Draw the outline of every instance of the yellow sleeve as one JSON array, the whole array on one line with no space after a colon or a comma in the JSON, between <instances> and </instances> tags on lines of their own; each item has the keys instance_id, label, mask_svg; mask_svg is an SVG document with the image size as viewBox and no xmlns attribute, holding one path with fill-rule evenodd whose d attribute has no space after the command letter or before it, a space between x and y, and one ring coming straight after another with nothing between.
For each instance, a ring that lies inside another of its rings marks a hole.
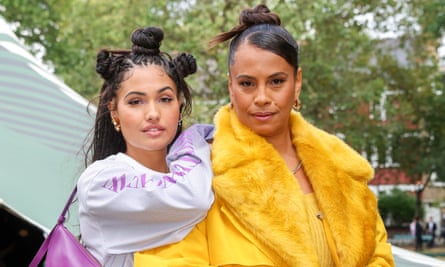
<instances>
[{"instance_id":1,"label":"yellow sleeve","mask_svg":"<svg viewBox=\"0 0 445 267\"><path fill-rule=\"evenodd\" d=\"M391 267L395 266L394 260L392 252L391 245L387 240L387 233L383 222L379 214L377 214L376 237L376 246L373 257L371 259L368 265L369 267L374 266L384 267L386 266Z\"/></svg>"},{"instance_id":2,"label":"yellow sleeve","mask_svg":"<svg viewBox=\"0 0 445 267\"><path fill-rule=\"evenodd\" d=\"M134 253L134 267L144 267L148 266L167 267L196 267L209 266L209 261L207 245L206 230L206 222L205 220L195 226L195 227L182 241L157 248Z\"/></svg>"},{"instance_id":3,"label":"yellow sleeve","mask_svg":"<svg viewBox=\"0 0 445 267\"><path fill-rule=\"evenodd\" d=\"M271 260L269 259L261 248L262 246L256 238L236 220L235 216L216 198L214 203L207 216L207 233L210 261L212 266L275 266Z\"/></svg>"}]
</instances>

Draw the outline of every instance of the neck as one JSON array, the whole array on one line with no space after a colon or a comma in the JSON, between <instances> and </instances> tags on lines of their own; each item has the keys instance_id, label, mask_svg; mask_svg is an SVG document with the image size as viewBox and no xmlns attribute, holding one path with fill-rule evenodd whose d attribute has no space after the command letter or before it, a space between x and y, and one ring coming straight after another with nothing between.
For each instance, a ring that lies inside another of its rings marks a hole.
<instances>
[{"instance_id":1,"label":"neck","mask_svg":"<svg viewBox=\"0 0 445 267\"><path fill-rule=\"evenodd\" d=\"M270 137L266 138L267 141L272 144L272 145L286 162L290 169L293 169L296 165L298 163L298 159L297 155L296 150L292 142L291 133L290 135L290 130L284 132L278 136Z\"/></svg>"}]
</instances>

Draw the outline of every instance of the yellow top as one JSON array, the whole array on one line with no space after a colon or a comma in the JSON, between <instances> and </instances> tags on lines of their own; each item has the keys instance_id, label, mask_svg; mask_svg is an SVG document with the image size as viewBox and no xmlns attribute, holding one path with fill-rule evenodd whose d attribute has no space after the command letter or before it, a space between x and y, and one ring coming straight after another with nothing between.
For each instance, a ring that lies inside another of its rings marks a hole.
<instances>
[{"instance_id":1,"label":"yellow top","mask_svg":"<svg viewBox=\"0 0 445 267\"><path fill-rule=\"evenodd\" d=\"M191 252L190 261L181 266L191 266L206 262L206 257L212 266L286 266L321 267L320 258L336 262L336 266L391 267L395 265L383 222L378 213L377 201L374 194L368 189L367 182L373 175L373 170L367 161L336 137L319 130L307 123L299 114L292 112L291 117L292 142L298 149L298 155L302 161L307 175L314 189L312 197L316 198L315 215L319 209L323 212L322 225L318 224L314 216L308 216L306 197L301 191L286 164L276 150L263 138L254 134L237 120L236 115L228 106L220 110L215 120L217 129L212 147L212 161L214 174L213 185L215 200L203 225L207 236L207 241L202 235L201 229L194 230L184 241L170 246L170 254L166 254L165 248L158 251L177 260L180 255L188 255L187 250L180 250L182 245ZM153 254L136 253L134 266L167 266L153 261L139 261L140 256L153 256ZM318 249L320 245L329 247L330 257L325 248ZM321 231L320 237L314 236L315 231ZM312 230L315 224L317 230ZM307 222L315 220L312 224Z\"/></svg>"},{"instance_id":2,"label":"yellow top","mask_svg":"<svg viewBox=\"0 0 445 267\"><path fill-rule=\"evenodd\" d=\"M327 266L325 267L335 266L330 253L322 220L321 214L318 207L314 193L304 194L304 200L308 217L308 224L312 237L312 243L316 251L319 261L320 266Z\"/></svg>"},{"instance_id":3,"label":"yellow top","mask_svg":"<svg viewBox=\"0 0 445 267\"><path fill-rule=\"evenodd\" d=\"M313 234L308 223L310 219L307 214L305 197L280 154L266 139L258 135L239 121L233 109L228 105L219 110L215 118L216 129L212 146L213 188L217 200L212 207L207 218L207 226L210 263L222 266L227 263L248 266L262 265L287 266L321 267L319 253L315 248L320 241L311 242ZM300 114L292 111L290 119L291 138L301 160L308 178L313 187L318 209L322 211L322 222L326 240L332 259L338 267L348 266L387 267L394 266L390 245L387 241L386 231L378 212L376 197L366 184L373 176L373 170L368 161L337 137L321 130L308 123ZM237 262L234 253L239 254L239 246L248 247L249 243L238 244L230 246L212 246L212 243L219 244L222 237L224 243L233 244L240 242L240 238L233 237L237 232L261 253L246 253L242 263ZM220 234L222 225L233 230L228 234ZM255 256L261 260L247 259ZM218 219L216 215L224 216Z\"/></svg>"}]
</instances>

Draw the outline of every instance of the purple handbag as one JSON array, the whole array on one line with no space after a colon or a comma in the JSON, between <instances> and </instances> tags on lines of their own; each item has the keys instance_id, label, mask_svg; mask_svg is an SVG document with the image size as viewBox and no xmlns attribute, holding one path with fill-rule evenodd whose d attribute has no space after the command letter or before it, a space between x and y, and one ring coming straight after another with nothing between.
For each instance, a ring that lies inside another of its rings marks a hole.
<instances>
[{"instance_id":1,"label":"purple handbag","mask_svg":"<svg viewBox=\"0 0 445 267\"><path fill-rule=\"evenodd\" d=\"M99 267L101 266L97 260L81 244L78 240L63 224L65 220L65 215L75 196L77 191L77 187L75 187L61 214L58 219L57 223L43 243L30 264L29 267L37 267L46 253L45 263L45 267L54 267L58 266L71 267Z\"/></svg>"}]
</instances>

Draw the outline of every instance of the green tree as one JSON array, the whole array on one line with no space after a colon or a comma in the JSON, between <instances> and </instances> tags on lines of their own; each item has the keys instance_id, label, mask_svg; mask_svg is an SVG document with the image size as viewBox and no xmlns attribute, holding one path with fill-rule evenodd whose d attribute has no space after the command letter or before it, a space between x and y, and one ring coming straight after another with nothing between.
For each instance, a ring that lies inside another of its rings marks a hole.
<instances>
[{"instance_id":1,"label":"green tree","mask_svg":"<svg viewBox=\"0 0 445 267\"><path fill-rule=\"evenodd\" d=\"M436 38L441 38L444 36L445 28L445 0L432 0L427 2L423 1L416 1L415 0L416 4L421 4L422 8L421 8L418 16L420 23L424 28L424 32L431 35Z\"/></svg>"},{"instance_id":2,"label":"green tree","mask_svg":"<svg viewBox=\"0 0 445 267\"><path fill-rule=\"evenodd\" d=\"M444 127L439 114L443 114L443 83L438 68L438 57L434 54L444 30L444 0L420 1L368 1L362 0L344 1L322 0L270 0L264 2L275 12L280 14L283 25L299 40L301 65L303 70L302 113L318 126L342 137L357 150L364 153L378 167L395 165L406 171L416 180L437 173L441 179L445 179L441 162L445 162L444 148ZM190 122L210 122L217 108L228 101L227 86L227 45L220 45L211 50L207 50L207 42L219 32L229 30L233 27L242 8L256 5L258 1L240 0L189 1L181 0L133 0L129 1L81 0L32 0L3 0L0 4L0 14L17 27L15 31L35 52L37 48L43 48L45 62L54 67L55 74L72 88L88 98L95 96L100 88L100 80L94 71L96 51L103 47L115 48L128 47L130 34L133 29L150 25L162 26L166 33L163 49L170 52L185 51L195 54L199 66L198 75L191 77L190 82L194 90L194 111ZM398 41L395 46L388 46L388 41L374 38L369 34L369 28L379 31L398 31ZM406 56L402 65L394 52L400 49ZM388 18L394 19L392 24L388 24Z\"/></svg>"},{"instance_id":3,"label":"green tree","mask_svg":"<svg viewBox=\"0 0 445 267\"><path fill-rule=\"evenodd\" d=\"M416 209L415 206L416 199L415 196L409 195L401 190L396 188L389 193L383 193L379 195L378 205L380 214L384 220L390 218L394 225L400 226L404 223L410 222L415 216ZM421 216L423 216L423 208L421 211Z\"/></svg>"},{"instance_id":4,"label":"green tree","mask_svg":"<svg viewBox=\"0 0 445 267\"><path fill-rule=\"evenodd\" d=\"M435 175L441 181L445 180L445 174L443 164L445 160L444 140L445 136L445 125L440 122L440 114L444 114L445 90L444 73L439 72L437 49L440 44L439 36L443 35L445 10L439 3L445 4L444 0L426 2L422 1L411 1L401 5L407 16L399 22L402 28L414 23L416 27L405 29L399 37L399 53L395 55L384 49L377 51L378 67L373 70L374 77L382 80L387 92L394 93L387 97L384 108L386 119L384 125L376 123L372 126L381 131L385 139L377 139L371 138L368 146L378 150L379 160L379 166L386 167L389 160L404 171L412 178L412 182L422 181L425 188ZM375 117L381 115L382 110L375 108Z\"/></svg>"}]
</instances>

